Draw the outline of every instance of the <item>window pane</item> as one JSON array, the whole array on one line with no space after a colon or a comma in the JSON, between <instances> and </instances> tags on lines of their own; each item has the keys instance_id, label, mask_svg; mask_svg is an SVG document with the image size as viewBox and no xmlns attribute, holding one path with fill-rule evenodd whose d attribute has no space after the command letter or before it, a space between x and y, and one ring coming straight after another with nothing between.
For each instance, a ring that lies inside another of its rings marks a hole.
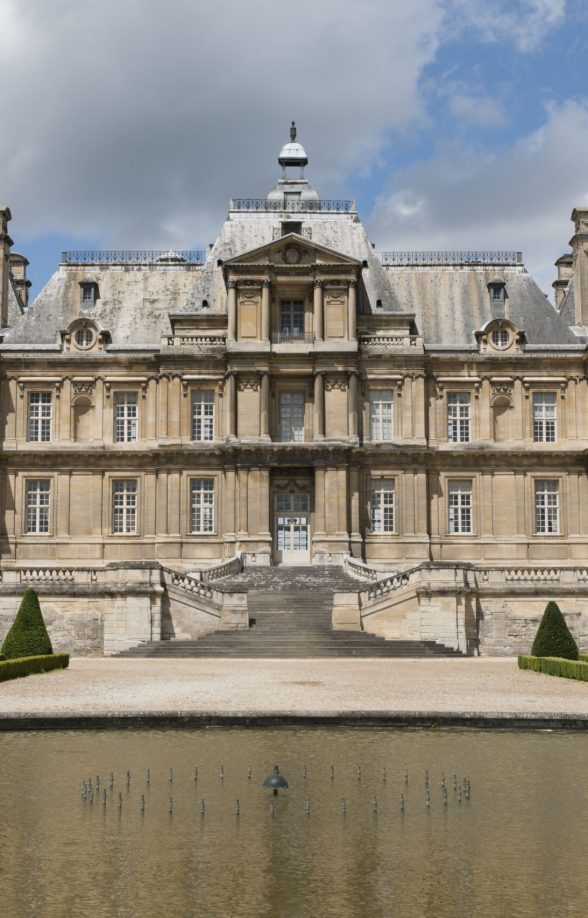
<instances>
[{"instance_id":1,"label":"window pane","mask_svg":"<svg viewBox=\"0 0 588 918\"><path fill-rule=\"evenodd\" d=\"M282 334L290 334L294 336L302 336L304 333L304 305L302 301L296 301L291 300L287 301L282 301L280 305L280 325Z\"/></svg>"},{"instance_id":2,"label":"window pane","mask_svg":"<svg viewBox=\"0 0 588 918\"><path fill-rule=\"evenodd\" d=\"M555 442L556 436L556 394L552 392L533 393L533 437L535 442Z\"/></svg>"},{"instance_id":3,"label":"window pane","mask_svg":"<svg viewBox=\"0 0 588 918\"><path fill-rule=\"evenodd\" d=\"M137 520L136 516L137 504L137 480L115 480L112 486L113 512L113 533L128 534L136 533L136 526Z\"/></svg>"},{"instance_id":4,"label":"window pane","mask_svg":"<svg viewBox=\"0 0 588 918\"><path fill-rule=\"evenodd\" d=\"M377 390L370 393L370 435L372 440L383 441L387 441L392 439L393 431L393 396L391 390Z\"/></svg>"},{"instance_id":5,"label":"window pane","mask_svg":"<svg viewBox=\"0 0 588 918\"><path fill-rule=\"evenodd\" d=\"M214 392L210 391L192 392L192 435L191 439L197 441L212 441L214 438L214 413L215 407L214 396Z\"/></svg>"},{"instance_id":6,"label":"window pane","mask_svg":"<svg viewBox=\"0 0 588 918\"><path fill-rule=\"evenodd\" d=\"M556 480L537 480L535 483L535 520L536 532L539 534L555 534L559 533L559 482Z\"/></svg>"},{"instance_id":7,"label":"window pane","mask_svg":"<svg viewBox=\"0 0 588 918\"><path fill-rule=\"evenodd\" d=\"M32 442L49 442L51 438L52 397L50 392L29 392L27 435L28 440Z\"/></svg>"},{"instance_id":8,"label":"window pane","mask_svg":"<svg viewBox=\"0 0 588 918\"><path fill-rule=\"evenodd\" d=\"M447 419L448 431L447 435L450 442L470 442L470 393L449 393L447 403Z\"/></svg>"},{"instance_id":9,"label":"window pane","mask_svg":"<svg viewBox=\"0 0 588 918\"><path fill-rule=\"evenodd\" d=\"M304 393L283 393L280 397L280 440L283 442L304 442Z\"/></svg>"},{"instance_id":10,"label":"window pane","mask_svg":"<svg viewBox=\"0 0 588 918\"><path fill-rule=\"evenodd\" d=\"M133 442L137 440L137 397L136 393L117 393L115 397L114 430L114 438L115 442Z\"/></svg>"},{"instance_id":11,"label":"window pane","mask_svg":"<svg viewBox=\"0 0 588 918\"><path fill-rule=\"evenodd\" d=\"M382 480L372 483L371 494L371 528L374 533L394 532L395 528L395 482L392 480Z\"/></svg>"},{"instance_id":12,"label":"window pane","mask_svg":"<svg viewBox=\"0 0 588 918\"><path fill-rule=\"evenodd\" d=\"M26 482L25 532L30 533L49 533L50 498L50 480L40 479L31 479Z\"/></svg>"},{"instance_id":13,"label":"window pane","mask_svg":"<svg viewBox=\"0 0 588 918\"><path fill-rule=\"evenodd\" d=\"M472 522L472 484L471 480L453 480L448 483L448 530L450 534L455 534L470 533L473 531Z\"/></svg>"},{"instance_id":14,"label":"window pane","mask_svg":"<svg viewBox=\"0 0 588 918\"><path fill-rule=\"evenodd\" d=\"M191 531L194 533L209 533L214 531L214 479L209 479L199 478L191 480Z\"/></svg>"}]
</instances>

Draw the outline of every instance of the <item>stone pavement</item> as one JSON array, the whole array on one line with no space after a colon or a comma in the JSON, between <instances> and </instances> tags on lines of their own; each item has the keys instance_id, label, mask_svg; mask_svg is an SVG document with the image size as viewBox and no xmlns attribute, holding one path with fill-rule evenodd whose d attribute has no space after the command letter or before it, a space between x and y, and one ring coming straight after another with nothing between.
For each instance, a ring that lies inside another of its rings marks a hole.
<instances>
[{"instance_id":1,"label":"stone pavement","mask_svg":"<svg viewBox=\"0 0 588 918\"><path fill-rule=\"evenodd\" d=\"M456 714L507 715L571 717L588 718L588 684L518 670L515 658L478 658L415 660L383 659L379 660L319 659L311 660L135 659L73 658L68 670L14 680L0 685L0 720L13 715L52 716L62 714L86 715L208 713L225 715L260 714L336 715L368 712L415 713L451 712Z\"/></svg>"}]
</instances>

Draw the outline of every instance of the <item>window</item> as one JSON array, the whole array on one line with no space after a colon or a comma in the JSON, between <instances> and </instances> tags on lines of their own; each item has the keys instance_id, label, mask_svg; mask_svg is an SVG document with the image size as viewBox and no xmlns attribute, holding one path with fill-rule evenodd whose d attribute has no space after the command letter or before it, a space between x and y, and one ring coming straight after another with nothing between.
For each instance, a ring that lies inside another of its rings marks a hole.
<instances>
[{"instance_id":1,"label":"window","mask_svg":"<svg viewBox=\"0 0 588 918\"><path fill-rule=\"evenodd\" d=\"M473 532L472 523L472 480L451 480L448 484L448 532L451 534L464 534Z\"/></svg>"},{"instance_id":2,"label":"window","mask_svg":"<svg viewBox=\"0 0 588 918\"><path fill-rule=\"evenodd\" d=\"M97 297L97 283L90 281L85 281L80 283L80 295L81 303L87 305L93 305Z\"/></svg>"},{"instance_id":3,"label":"window","mask_svg":"<svg viewBox=\"0 0 588 918\"><path fill-rule=\"evenodd\" d=\"M75 342L78 347L82 349L87 349L91 347L94 339L94 331L90 328L87 327L78 329L75 333Z\"/></svg>"},{"instance_id":4,"label":"window","mask_svg":"<svg viewBox=\"0 0 588 918\"><path fill-rule=\"evenodd\" d=\"M370 439L376 441L387 441L392 439L393 431L393 396L391 390L375 390L370 393Z\"/></svg>"},{"instance_id":5,"label":"window","mask_svg":"<svg viewBox=\"0 0 588 918\"><path fill-rule=\"evenodd\" d=\"M49 533L50 509L50 480L46 479L28 479L26 483L25 531L27 533L38 534Z\"/></svg>"},{"instance_id":6,"label":"window","mask_svg":"<svg viewBox=\"0 0 588 918\"><path fill-rule=\"evenodd\" d=\"M191 479L191 505L190 509L191 533L210 533L214 531L214 479L202 478Z\"/></svg>"},{"instance_id":7,"label":"window","mask_svg":"<svg viewBox=\"0 0 588 918\"><path fill-rule=\"evenodd\" d=\"M535 442L555 442L556 436L556 393L552 392L539 392L533 394L533 438Z\"/></svg>"},{"instance_id":8,"label":"window","mask_svg":"<svg viewBox=\"0 0 588 918\"><path fill-rule=\"evenodd\" d=\"M281 235L283 236L291 233L295 233L302 236L302 222L286 221L288 222L282 222L281 227Z\"/></svg>"},{"instance_id":9,"label":"window","mask_svg":"<svg viewBox=\"0 0 588 918\"><path fill-rule=\"evenodd\" d=\"M52 397L50 392L42 391L29 392L28 430L27 435L28 442L49 442L51 438Z\"/></svg>"},{"instance_id":10,"label":"window","mask_svg":"<svg viewBox=\"0 0 588 918\"><path fill-rule=\"evenodd\" d=\"M302 337L304 333L304 305L302 301L287 300L289 301L282 301L280 305L280 330L282 335L289 335L293 337Z\"/></svg>"},{"instance_id":11,"label":"window","mask_svg":"<svg viewBox=\"0 0 588 918\"><path fill-rule=\"evenodd\" d=\"M496 329L492 331L492 342L495 347L499 349L503 349L509 346L510 339L510 335L507 329L502 328L500 329Z\"/></svg>"},{"instance_id":12,"label":"window","mask_svg":"<svg viewBox=\"0 0 588 918\"><path fill-rule=\"evenodd\" d=\"M192 424L191 439L194 441L212 441L214 438L214 415L215 409L214 398L214 392L210 391L192 392Z\"/></svg>"},{"instance_id":13,"label":"window","mask_svg":"<svg viewBox=\"0 0 588 918\"><path fill-rule=\"evenodd\" d=\"M302 493L295 494L287 493L278 493L276 496L276 510L283 513L292 512L308 512L310 509L310 498L308 494Z\"/></svg>"},{"instance_id":14,"label":"window","mask_svg":"<svg viewBox=\"0 0 588 918\"><path fill-rule=\"evenodd\" d=\"M535 529L537 534L559 534L559 482L556 480L535 480Z\"/></svg>"},{"instance_id":15,"label":"window","mask_svg":"<svg viewBox=\"0 0 588 918\"><path fill-rule=\"evenodd\" d=\"M114 442L135 442L137 439L137 421L138 417L137 406L137 397L136 393L123 393L115 394L114 411Z\"/></svg>"},{"instance_id":16,"label":"window","mask_svg":"<svg viewBox=\"0 0 588 918\"><path fill-rule=\"evenodd\" d=\"M112 491L113 503L112 501L113 513L112 531L116 534L134 534L137 530L137 481L133 479L128 480L117 480L113 482Z\"/></svg>"},{"instance_id":17,"label":"window","mask_svg":"<svg viewBox=\"0 0 588 918\"><path fill-rule=\"evenodd\" d=\"M449 442L470 442L470 394L465 392L459 392L457 393L448 393L447 412L447 434Z\"/></svg>"},{"instance_id":18,"label":"window","mask_svg":"<svg viewBox=\"0 0 588 918\"><path fill-rule=\"evenodd\" d=\"M283 442L304 442L304 417L305 401L303 393L282 393L280 397L280 440Z\"/></svg>"},{"instance_id":19,"label":"window","mask_svg":"<svg viewBox=\"0 0 588 918\"><path fill-rule=\"evenodd\" d=\"M374 533L390 533L394 532L395 526L395 484L394 480L380 480L372 483L371 494L371 531Z\"/></svg>"}]
</instances>

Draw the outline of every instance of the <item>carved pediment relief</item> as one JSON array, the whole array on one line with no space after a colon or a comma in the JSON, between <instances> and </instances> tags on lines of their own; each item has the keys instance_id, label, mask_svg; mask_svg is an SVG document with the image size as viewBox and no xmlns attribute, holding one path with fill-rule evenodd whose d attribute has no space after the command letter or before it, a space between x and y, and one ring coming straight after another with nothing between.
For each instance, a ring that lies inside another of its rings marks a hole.
<instances>
[{"instance_id":1,"label":"carved pediment relief","mask_svg":"<svg viewBox=\"0 0 588 918\"><path fill-rule=\"evenodd\" d=\"M323 264L329 264L352 267L360 267L360 262L336 251L304 239L297 234L290 233L256 249L245 252L224 262L224 269L241 266L274 264L282 266L289 266Z\"/></svg>"}]
</instances>

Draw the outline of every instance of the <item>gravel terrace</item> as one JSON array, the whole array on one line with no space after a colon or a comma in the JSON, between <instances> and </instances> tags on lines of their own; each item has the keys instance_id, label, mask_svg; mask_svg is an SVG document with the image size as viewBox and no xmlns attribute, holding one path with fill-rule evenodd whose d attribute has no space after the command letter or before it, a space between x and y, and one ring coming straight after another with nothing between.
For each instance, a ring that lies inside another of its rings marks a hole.
<instances>
[{"instance_id":1,"label":"gravel terrace","mask_svg":"<svg viewBox=\"0 0 588 918\"><path fill-rule=\"evenodd\" d=\"M11 715L118 714L164 712L243 714L277 713L324 714L351 712L463 712L484 714L559 715L588 716L588 684L518 670L515 658L483 658L416 660L342 660L244 660L184 659L178 660L73 658L69 669L0 683L0 718Z\"/></svg>"}]
</instances>

